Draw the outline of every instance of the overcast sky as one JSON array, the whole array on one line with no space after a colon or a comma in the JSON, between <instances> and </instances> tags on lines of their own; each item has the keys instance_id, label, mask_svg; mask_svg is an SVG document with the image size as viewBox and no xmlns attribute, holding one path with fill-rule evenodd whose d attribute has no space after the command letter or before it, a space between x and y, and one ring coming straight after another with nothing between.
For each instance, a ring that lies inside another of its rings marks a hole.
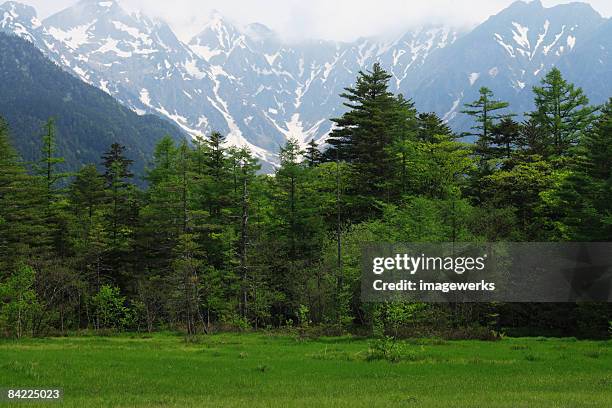
<instances>
[{"instance_id":1,"label":"overcast sky","mask_svg":"<svg viewBox=\"0 0 612 408\"><path fill-rule=\"evenodd\" d=\"M473 26L512 3L514 0L117 0L128 10L142 10L145 14L166 20L183 40L197 33L214 8L238 24L257 22L265 24L280 33L287 39L316 38L339 40L351 40L357 37L397 32L423 22L451 22L456 25ZM21 0L21 2L33 5L42 18L78 2L78 0ZM612 0L584 0L607 18L612 15ZM565 0L542 0L545 7L570 2Z\"/></svg>"}]
</instances>

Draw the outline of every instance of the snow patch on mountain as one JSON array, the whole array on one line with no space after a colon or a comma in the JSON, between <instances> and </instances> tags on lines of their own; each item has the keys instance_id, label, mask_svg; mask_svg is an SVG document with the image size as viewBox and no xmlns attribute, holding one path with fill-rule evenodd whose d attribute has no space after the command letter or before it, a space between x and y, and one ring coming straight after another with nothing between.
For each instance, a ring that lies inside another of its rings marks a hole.
<instances>
[{"instance_id":1,"label":"snow patch on mountain","mask_svg":"<svg viewBox=\"0 0 612 408\"><path fill-rule=\"evenodd\" d=\"M480 73L476 72L472 72L474 73L469 74L468 78L471 86L473 86L476 81L477 81L480 76Z\"/></svg>"},{"instance_id":2,"label":"snow patch on mountain","mask_svg":"<svg viewBox=\"0 0 612 408\"><path fill-rule=\"evenodd\" d=\"M149 92L147 89L143 88L140 92L139 99L143 104L149 107L151 107L151 101Z\"/></svg>"},{"instance_id":3,"label":"snow patch on mountain","mask_svg":"<svg viewBox=\"0 0 612 408\"><path fill-rule=\"evenodd\" d=\"M138 13L128 14L114 1L80 1L68 11L58 13L40 22L32 8L11 1L0 5L0 30L14 33L34 43L50 58L68 71L108 93L139 114L153 113L173 121L190 135L206 135L215 129L225 134L229 143L248 147L262 160L278 164L277 150L289 138L296 138L303 148L311 139L323 142L334 125L328 118L341 116L344 108L339 94L354 83L357 73L379 62L393 74L390 89L414 99L419 110L436 112L452 125L463 126L464 115L459 115L462 104L477 97L477 82L492 88L499 98L513 102L513 108L530 95L522 89L529 89L553 66L593 40L588 36L604 19L564 5L548 9L537 3L516 3L470 32L439 25L428 25L409 30L394 38L361 38L349 43L317 40L286 43L263 24L236 25L215 11L198 34L186 44L179 40L166 24ZM608 53L602 52L594 64L608 64Z\"/></svg>"},{"instance_id":4,"label":"snow patch on mountain","mask_svg":"<svg viewBox=\"0 0 612 408\"><path fill-rule=\"evenodd\" d=\"M63 43L72 49L75 50L84 44L88 43L89 38L88 31L97 21L97 19L89 23L74 27L66 31L60 29L56 27L50 27L45 30L50 34L57 40Z\"/></svg>"}]
</instances>

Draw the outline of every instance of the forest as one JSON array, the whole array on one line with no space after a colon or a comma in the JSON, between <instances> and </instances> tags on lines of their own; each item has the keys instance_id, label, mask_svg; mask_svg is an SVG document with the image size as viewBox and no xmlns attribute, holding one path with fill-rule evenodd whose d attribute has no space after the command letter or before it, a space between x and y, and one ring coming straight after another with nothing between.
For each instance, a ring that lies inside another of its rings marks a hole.
<instances>
[{"instance_id":1,"label":"forest","mask_svg":"<svg viewBox=\"0 0 612 408\"><path fill-rule=\"evenodd\" d=\"M15 136L4 121L0 121L0 335L8 337L44 336L89 330L97 332L180 330L190 335L227 331L286 329L318 334L353 333L399 337L437 336L453 339L488 339L506 335L608 337L612 326L612 306L606 303L474 303L452 304L398 303L363 303L360 297L360 248L367 242L527 242L560 241L599 242L612 240L612 99L603 106L592 106L581 89L564 80L561 71L553 68L533 91L535 110L517 115L506 102L497 100L492 90L480 88L480 97L461 111L473 118L473 129L457 135L435 113L417 112L411 99L388 92L389 74L376 63L371 70L360 72L354 85L344 90L344 115L331 119L336 124L325 145L289 140L280 150L280 165L272 175L262 174L257 159L246 149L228 147L219 132L179 143L167 136L157 144L152 161L136 166L146 168L144 175L134 175L134 163L120 143L111 144L98 162L86 165L72 173L64 172L64 159L58 155L54 118L41 131L39 160L28 164L19 158L11 143Z\"/></svg>"}]
</instances>

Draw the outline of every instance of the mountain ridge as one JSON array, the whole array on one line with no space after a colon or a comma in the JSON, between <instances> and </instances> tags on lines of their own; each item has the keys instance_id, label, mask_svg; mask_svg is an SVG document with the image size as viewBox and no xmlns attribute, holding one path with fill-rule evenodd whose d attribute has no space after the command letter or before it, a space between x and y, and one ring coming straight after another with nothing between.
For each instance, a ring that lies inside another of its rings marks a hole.
<instances>
[{"instance_id":1,"label":"mountain ridge","mask_svg":"<svg viewBox=\"0 0 612 408\"><path fill-rule=\"evenodd\" d=\"M436 112L458 130L469 127L469 119L459 114L462 105L476 98L479 86L489 86L516 111L530 110L530 90L552 66L562 65L573 80L589 79L576 82L587 90L596 89L595 103L612 93L612 85L599 86L600 79L589 74L574 52L592 43L594 48L606 38L592 38L608 22L587 4L573 3L546 8L540 1L516 2L468 32L444 25L428 25L407 31L394 38L361 38L351 42L316 40L289 43L263 24L236 25L215 11L201 31L188 41L181 41L166 23L124 11L117 1L83 0L71 8L56 13L41 22L26 9L19 9L24 16L7 20L7 9L17 10L14 1L0 5L0 30L9 31L28 39L67 71L110 94L138 114L151 113L170 119L190 135L207 134L216 129L227 134L229 143L249 147L258 158L270 165L278 163L277 150L288 138L295 136L303 147L312 139L322 143L333 126L329 119L343 112L339 94L354 81L357 73L378 61L392 74L391 89L414 99L419 110ZM609 53L599 53L604 60L600 75L607 75Z\"/></svg>"},{"instance_id":2,"label":"mountain ridge","mask_svg":"<svg viewBox=\"0 0 612 408\"><path fill-rule=\"evenodd\" d=\"M40 160L42 127L49 118L54 118L57 129L56 141L59 155L66 159L63 169L67 171L76 171L84 164L100 162L101 155L114 143L125 145L127 156L134 161L134 172L140 176L144 176L146 163L150 162L157 141L168 135L179 141L183 138L182 132L172 123L153 115L139 116L99 89L84 83L48 59L31 43L13 35L0 32L0 115L7 120L15 146L25 161L33 163Z\"/></svg>"}]
</instances>

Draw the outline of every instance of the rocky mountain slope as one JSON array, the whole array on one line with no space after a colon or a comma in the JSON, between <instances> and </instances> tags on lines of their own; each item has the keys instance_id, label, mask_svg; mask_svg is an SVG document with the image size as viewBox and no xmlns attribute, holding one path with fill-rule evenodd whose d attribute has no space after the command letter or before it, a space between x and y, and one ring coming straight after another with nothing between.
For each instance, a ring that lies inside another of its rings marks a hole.
<instances>
[{"instance_id":1,"label":"rocky mountain slope","mask_svg":"<svg viewBox=\"0 0 612 408\"><path fill-rule=\"evenodd\" d=\"M312 40L289 44L265 26L255 23L240 28L215 11L200 33L186 43L179 40L167 24L139 14L127 14L116 1L83 0L77 4L42 21L37 20L35 9L10 1L0 6L0 30L11 32L31 41L56 63L85 81L105 91L139 114L153 113L171 120L192 135L218 130L227 134L231 144L248 146L264 162L275 163L278 147L290 136L305 144L312 139L322 141L331 129L330 119L342 113L339 93L354 81L357 72L379 61L393 74L392 89L414 99L420 110L435 111L458 130L470 125L459 112L463 104L474 99L480 86L489 86L500 98L510 101L514 110L522 111L531 107L531 89L552 66L561 66L571 79L591 93L594 102L601 102L612 95L610 53L611 23L585 4L575 3L546 8L537 0L530 3L517 2L469 32L450 27L432 25L409 30L397 39L362 38L350 43Z\"/></svg>"},{"instance_id":2,"label":"rocky mountain slope","mask_svg":"<svg viewBox=\"0 0 612 408\"><path fill-rule=\"evenodd\" d=\"M66 159L64 170L76 171L85 163L100 163L102 154L115 142L125 145L128 157L135 161L134 172L140 176L144 175L145 165L150 162L157 141L167 134L178 140L185 134L172 123L152 115L140 116L116 101L113 97L67 73L47 58L29 42L14 36L0 33L0 115L7 120L15 146L27 162L35 162L41 158L41 138L43 126L50 117L56 118L58 153Z\"/></svg>"}]
</instances>

